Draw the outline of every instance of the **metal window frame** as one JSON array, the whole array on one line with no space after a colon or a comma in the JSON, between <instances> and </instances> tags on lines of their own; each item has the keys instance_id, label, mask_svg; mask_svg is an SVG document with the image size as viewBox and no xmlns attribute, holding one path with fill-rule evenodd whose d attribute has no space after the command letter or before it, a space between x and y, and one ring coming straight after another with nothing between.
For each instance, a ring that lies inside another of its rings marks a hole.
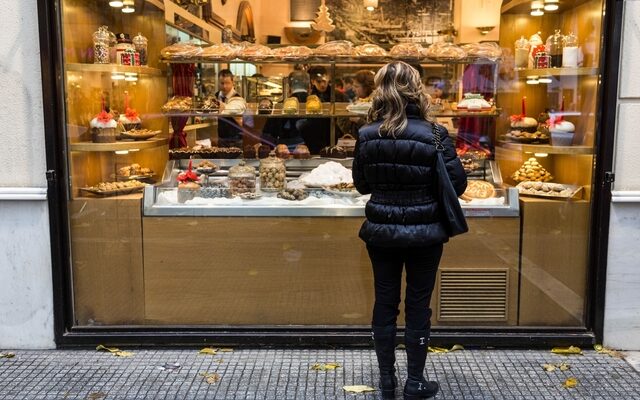
<instances>
[{"instance_id":1,"label":"metal window frame","mask_svg":"<svg viewBox=\"0 0 640 400\"><path fill-rule=\"evenodd\" d=\"M369 327L293 327L289 328L257 326L236 327L158 326L73 327L73 299L69 234L67 150L64 132L64 85L63 78L61 0L40 0L38 4L38 15L43 96L46 156L51 246L55 341L58 347L89 346L98 343L115 343L145 345L191 345L215 343L251 346L290 346L365 345L370 342ZM596 160L594 167L594 193L591 214L589 272L589 296L586 303L586 329L554 327L497 328L483 327L438 327L433 329L432 343L463 343L469 346L518 347L543 347L567 344L588 345L602 341L604 318L604 305L611 196L611 183L606 178L606 173L612 170L615 131L605 127L614 127L616 119L615 107L603 107L602 104L616 104L623 8L623 0L605 0L604 36L600 69L601 87L599 95Z\"/></svg>"}]
</instances>

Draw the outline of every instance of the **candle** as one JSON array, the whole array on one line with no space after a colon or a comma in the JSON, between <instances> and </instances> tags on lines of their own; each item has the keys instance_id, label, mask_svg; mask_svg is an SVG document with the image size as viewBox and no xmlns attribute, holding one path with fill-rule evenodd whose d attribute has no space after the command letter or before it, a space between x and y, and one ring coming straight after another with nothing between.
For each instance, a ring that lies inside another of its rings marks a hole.
<instances>
[{"instance_id":1,"label":"candle","mask_svg":"<svg viewBox=\"0 0 640 400\"><path fill-rule=\"evenodd\" d=\"M463 85L462 80L459 81L458 90L458 100L459 102L463 100Z\"/></svg>"},{"instance_id":2,"label":"candle","mask_svg":"<svg viewBox=\"0 0 640 400\"><path fill-rule=\"evenodd\" d=\"M521 106L521 110L522 116L525 116L526 114L526 110L525 106L526 96L523 96L522 99Z\"/></svg>"}]
</instances>

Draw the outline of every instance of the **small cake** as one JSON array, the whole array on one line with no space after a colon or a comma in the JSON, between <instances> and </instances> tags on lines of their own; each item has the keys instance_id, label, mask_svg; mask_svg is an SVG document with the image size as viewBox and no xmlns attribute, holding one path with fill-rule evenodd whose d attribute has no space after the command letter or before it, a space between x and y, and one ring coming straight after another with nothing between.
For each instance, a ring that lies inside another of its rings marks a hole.
<instances>
[{"instance_id":1,"label":"small cake","mask_svg":"<svg viewBox=\"0 0 640 400\"><path fill-rule=\"evenodd\" d=\"M298 144L294 150L293 153L293 158L298 159L308 159L311 157L310 152L307 146L303 144Z\"/></svg>"},{"instance_id":2,"label":"small cake","mask_svg":"<svg viewBox=\"0 0 640 400\"><path fill-rule=\"evenodd\" d=\"M575 133L575 125L568 121L562 120L554 123L550 128L550 133L552 145L557 146L570 146L572 145Z\"/></svg>"},{"instance_id":3,"label":"small cake","mask_svg":"<svg viewBox=\"0 0 640 400\"><path fill-rule=\"evenodd\" d=\"M306 112L309 114L321 114L322 112L322 105L321 101L317 95L309 95L306 101Z\"/></svg>"},{"instance_id":4,"label":"small cake","mask_svg":"<svg viewBox=\"0 0 640 400\"><path fill-rule=\"evenodd\" d=\"M103 109L97 116L90 121L90 124L92 136L92 141L96 143L112 143L116 141L116 129L118 124L110 113L108 113Z\"/></svg>"},{"instance_id":5,"label":"small cake","mask_svg":"<svg viewBox=\"0 0 640 400\"><path fill-rule=\"evenodd\" d=\"M119 123L121 123L126 131L130 131L136 129L141 129L141 120L138 115L135 109L127 108L125 114L120 114L119 119Z\"/></svg>"},{"instance_id":6,"label":"small cake","mask_svg":"<svg viewBox=\"0 0 640 400\"><path fill-rule=\"evenodd\" d=\"M530 117L526 117L519 115L511 115L511 123L510 125L513 130L516 130L533 133L537 131L538 125L538 121L534 118Z\"/></svg>"},{"instance_id":7,"label":"small cake","mask_svg":"<svg viewBox=\"0 0 640 400\"><path fill-rule=\"evenodd\" d=\"M460 101L457 105L457 110L476 111L489 111L492 107L490 103L484 99L484 97L480 94L466 93L463 100Z\"/></svg>"},{"instance_id":8,"label":"small cake","mask_svg":"<svg viewBox=\"0 0 640 400\"><path fill-rule=\"evenodd\" d=\"M255 159L257 155L257 150L256 146L252 145L245 145L243 149L243 158L248 159Z\"/></svg>"},{"instance_id":9,"label":"small cake","mask_svg":"<svg viewBox=\"0 0 640 400\"><path fill-rule=\"evenodd\" d=\"M286 159L290 158L291 155L287 146L288 145L282 144L280 144L276 146L275 152L277 157L282 159Z\"/></svg>"},{"instance_id":10,"label":"small cake","mask_svg":"<svg viewBox=\"0 0 640 400\"><path fill-rule=\"evenodd\" d=\"M331 158L344 159L347 157L347 153L345 149L339 146L327 146L320 150L320 156L322 157Z\"/></svg>"},{"instance_id":11,"label":"small cake","mask_svg":"<svg viewBox=\"0 0 640 400\"><path fill-rule=\"evenodd\" d=\"M260 144L257 150L258 156L259 159L267 158L272 150L271 146L264 144L261 145Z\"/></svg>"},{"instance_id":12,"label":"small cake","mask_svg":"<svg viewBox=\"0 0 640 400\"><path fill-rule=\"evenodd\" d=\"M261 114L271 114L272 112L273 107L273 103L271 100L264 98L266 99L261 99L258 105L258 113Z\"/></svg>"},{"instance_id":13,"label":"small cake","mask_svg":"<svg viewBox=\"0 0 640 400\"><path fill-rule=\"evenodd\" d=\"M294 114L298 113L299 102L297 98L295 97L289 97L284 101L283 108L283 113L288 114Z\"/></svg>"},{"instance_id":14,"label":"small cake","mask_svg":"<svg viewBox=\"0 0 640 400\"><path fill-rule=\"evenodd\" d=\"M179 173L177 177L178 183L177 199L179 203L183 203L194 198L199 193L200 189L199 179L197 175L193 172L192 167L192 160L190 160L187 171Z\"/></svg>"}]
</instances>

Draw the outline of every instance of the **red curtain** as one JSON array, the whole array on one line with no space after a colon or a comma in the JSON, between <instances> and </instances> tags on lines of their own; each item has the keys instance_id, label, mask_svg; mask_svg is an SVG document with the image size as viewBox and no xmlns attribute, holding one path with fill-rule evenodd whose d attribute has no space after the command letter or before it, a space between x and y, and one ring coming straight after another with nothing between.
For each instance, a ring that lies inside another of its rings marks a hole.
<instances>
[{"instance_id":1,"label":"red curtain","mask_svg":"<svg viewBox=\"0 0 640 400\"><path fill-rule=\"evenodd\" d=\"M184 96L191 97L193 94L193 90L195 66L194 64L172 64L172 84L174 96ZM171 149L183 147L187 147L186 133L184 132L184 128L186 125L189 118L188 116L176 116L174 117L170 117L170 122L172 126L173 130L169 145Z\"/></svg>"}]
</instances>

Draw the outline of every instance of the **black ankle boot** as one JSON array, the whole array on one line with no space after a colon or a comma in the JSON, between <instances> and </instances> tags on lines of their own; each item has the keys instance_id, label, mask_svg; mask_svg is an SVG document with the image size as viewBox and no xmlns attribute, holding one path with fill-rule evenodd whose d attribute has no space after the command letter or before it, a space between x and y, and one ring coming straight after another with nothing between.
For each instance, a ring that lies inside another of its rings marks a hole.
<instances>
[{"instance_id":1,"label":"black ankle boot","mask_svg":"<svg viewBox=\"0 0 640 400\"><path fill-rule=\"evenodd\" d=\"M405 329L405 344L407 355L407 360L408 378L405 384L403 392L405 400L411 400L426 399L435 396L439 389L438 383L434 381L427 381L423 376L427 353L430 330L419 330Z\"/></svg>"},{"instance_id":2,"label":"black ankle boot","mask_svg":"<svg viewBox=\"0 0 640 400\"><path fill-rule=\"evenodd\" d=\"M384 399L391 399L395 398L395 390L397 386L397 379L395 375L395 348L396 326L392 325L381 327L372 326L372 336L374 340L374 344L380 372L380 381L379 385Z\"/></svg>"}]
</instances>

